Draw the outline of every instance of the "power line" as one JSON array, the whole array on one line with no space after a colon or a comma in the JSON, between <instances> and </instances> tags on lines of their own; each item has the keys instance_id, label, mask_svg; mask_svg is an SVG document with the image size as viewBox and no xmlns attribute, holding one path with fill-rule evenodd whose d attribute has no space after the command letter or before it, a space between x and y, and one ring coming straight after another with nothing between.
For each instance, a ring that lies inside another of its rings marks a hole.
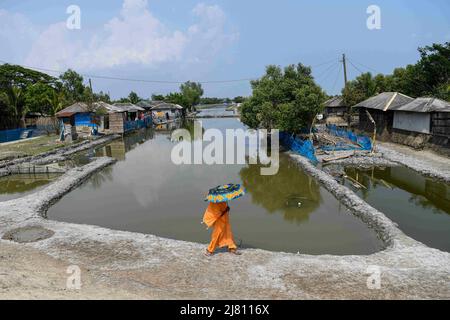
<instances>
[{"instance_id":1,"label":"power line","mask_svg":"<svg viewBox=\"0 0 450 320\"><path fill-rule=\"evenodd\" d=\"M92 78L112 80L127 81L138 82L153 83L176 84L181 84L187 81L180 81L158 80L139 79L133 78L129 78L117 77L101 75L88 74L84 73L78 73L81 75L88 78ZM203 84L212 83L226 83L233 82L250 81L258 78L244 78L240 79L222 80L200 81L196 81ZM63 74L65 71L58 70L38 67L23 65L19 65L26 68L38 70L48 72ZM5 61L0 60L1 63L9 63Z\"/></svg>"},{"instance_id":2,"label":"power line","mask_svg":"<svg viewBox=\"0 0 450 320\"><path fill-rule=\"evenodd\" d=\"M110 80L126 81L135 82L151 83L168 84L181 84L187 82L179 80L177 81L161 80L155 80L143 79L131 78L119 77L100 75L80 73L83 77L90 78ZM248 78L220 80L196 81L202 84L212 84L229 83L242 82L246 81L246 82L258 79L257 77L253 78ZM33 69L41 71L55 73L62 74L66 71L37 67L24 65L19 65L26 68ZM334 59L311 67L312 68L316 68L321 66L326 65L334 61ZM1 63L8 64L6 61L0 60Z\"/></svg>"},{"instance_id":3,"label":"power line","mask_svg":"<svg viewBox=\"0 0 450 320\"><path fill-rule=\"evenodd\" d=\"M367 69L377 73L382 73L370 67L360 63L355 60L352 59L354 62L363 67Z\"/></svg>"},{"instance_id":4,"label":"power line","mask_svg":"<svg viewBox=\"0 0 450 320\"><path fill-rule=\"evenodd\" d=\"M333 92L338 80L342 69L342 65L340 65L340 67L336 76L334 83L332 87L331 92Z\"/></svg>"},{"instance_id":5,"label":"power line","mask_svg":"<svg viewBox=\"0 0 450 320\"><path fill-rule=\"evenodd\" d=\"M358 71L362 74L365 73L359 69L359 68L355 66L351 60L347 58L347 61Z\"/></svg>"},{"instance_id":6,"label":"power line","mask_svg":"<svg viewBox=\"0 0 450 320\"><path fill-rule=\"evenodd\" d=\"M335 63L331 65L317 76L314 78L317 80L323 76L323 75L327 74L327 72L334 68L338 65L338 62L335 62Z\"/></svg>"},{"instance_id":7,"label":"power line","mask_svg":"<svg viewBox=\"0 0 450 320\"><path fill-rule=\"evenodd\" d=\"M313 68L317 68L324 65L337 61L334 59L331 60L323 63L322 63L315 65L309 67Z\"/></svg>"}]
</instances>

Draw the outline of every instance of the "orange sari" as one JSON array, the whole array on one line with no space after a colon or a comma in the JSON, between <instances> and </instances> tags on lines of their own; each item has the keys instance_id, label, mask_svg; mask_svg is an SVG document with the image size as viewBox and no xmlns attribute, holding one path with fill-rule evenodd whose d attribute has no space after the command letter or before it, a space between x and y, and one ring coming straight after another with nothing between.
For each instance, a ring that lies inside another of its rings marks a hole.
<instances>
[{"instance_id":1,"label":"orange sari","mask_svg":"<svg viewBox=\"0 0 450 320\"><path fill-rule=\"evenodd\" d=\"M203 221L208 227L215 226L211 235L211 241L209 245L207 250L211 253L213 253L217 247L221 247L228 246L228 249L233 250L237 248L233 238L231 227L229 220L229 212L224 213L227 207L227 202L222 202L220 203L209 203L203 217Z\"/></svg>"}]
</instances>

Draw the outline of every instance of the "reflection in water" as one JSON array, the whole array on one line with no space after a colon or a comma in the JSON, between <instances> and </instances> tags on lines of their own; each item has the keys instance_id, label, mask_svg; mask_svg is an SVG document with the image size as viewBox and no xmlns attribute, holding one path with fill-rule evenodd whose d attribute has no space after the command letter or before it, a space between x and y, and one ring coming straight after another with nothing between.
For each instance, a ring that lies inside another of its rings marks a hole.
<instances>
[{"instance_id":1,"label":"reflection in water","mask_svg":"<svg viewBox=\"0 0 450 320\"><path fill-rule=\"evenodd\" d=\"M247 192L251 194L253 203L263 206L269 213L280 212L283 214L285 220L299 222L307 220L310 213L314 212L320 204L321 200L318 183L314 179L297 168L297 166L284 156L280 158L280 168L277 174L272 176L260 175L260 169L261 165L250 165L241 169L239 173ZM298 193L290 193L286 190L294 190Z\"/></svg>"},{"instance_id":2,"label":"reflection in water","mask_svg":"<svg viewBox=\"0 0 450 320\"><path fill-rule=\"evenodd\" d=\"M350 167L345 170L347 175L357 180L366 187L356 191L362 198L376 208L383 212L394 221L399 224L400 229L417 240L442 250L450 251L450 185L442 182L435 181L405 167L389 167L387 168L374 168L367 170L358 170Z\"/></svg>"},{"instance_id":3,"label":"reflection in water","mask_svg":"<svg viewBox=\"0 0 450 320\"><path fill-rule=\"evenodd\" d=\"M100 171L93 175L91 179L89 179L89 182L94 189L96 189L100 188L102 184L108 181L111 182L113 181L112 168L113 167L105 167L104 169Z\"/></svg>"},{"instance_id":4,"label":"reflection in water","mask_svg":"<svg viewBox=\"0 0 450 320\"><path fill-rule=\"evenodd\" d=\"M232 227L238 243L242 243L243 247L253 247L276 250L317 254L325 253L344 254L365 254L377 251L381 247L378 238L364 224L344 209L340 209L338 201L327 191L289 162L286 155L280 155L281 163L279 174L273 177L261 176L258 166L236 165L175 165L170 159L171 150L177 142L170 140L169 132L150 130L155 133L144 136L140 132L112 143L117 144L123 143L121 147L105 148L100 151L123 158L107 170L94 175L81 186L64 197L47 212L48 218L70 222L92 224L116 229L148 233L170 238L205 243L209 241L208 233L200 223L206 204L203 200L206 192L211 188L227 182L242 183L249 189L248 195L230 203ZM237 119L202 119L204 129L215 128L220 130L242 128L243 126ZM292 205L292 199L302 202L300 208ZM139 136L147 140L141 144Z\"/></svg>"},{"instance_id":5,"label":"reflection in water","mask_svg":"<svg viewBox=\"0 0 450 320\"><path fill-rule=\"evenodd\" d=\"M21 197L26 195L32 192L36 191L46 185L61 175L59 174L51 174L45 173L43 174L16 174L3 177L0 178L0 201L4 201L13 199Z\"/></svg>"}]
</instances>

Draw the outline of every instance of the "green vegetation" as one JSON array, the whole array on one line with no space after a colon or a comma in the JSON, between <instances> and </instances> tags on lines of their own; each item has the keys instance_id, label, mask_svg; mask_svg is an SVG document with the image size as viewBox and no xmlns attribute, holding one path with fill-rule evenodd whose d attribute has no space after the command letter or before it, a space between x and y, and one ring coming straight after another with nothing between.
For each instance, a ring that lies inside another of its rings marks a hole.
<instances>
[{"instance_id":1,"label":"green vegetation","mask_svg":"<svg viewBox=\"0 0 450 320\"><path fill-rule=\"evenodd\" d=\"M251 82L252 90L252 95L242 104L241 111L241 118L244 123L252 128L278 129L289 132L298 133L304 128L309 128L316 114L322 111L325 94L319 86L315 83L311 73L311 69L301 64L295 65L289 65L282 70L279 66L270 65L266 69L266 74L261 78Z\"/></svg>"},{"instance_id":2,"label":"green vegetation","mask_svg":"<svg viewBox=\"0 0 450 320\"><path fill-rule=\"evenodd\" d=\"M374 76L370 73L363 73L354 80L348 82L346 87L342 92L346 105L352 106L372 96L382 92L393 91L397 91L412 97L420 97L431 96L450 101L450 41L443 44L434 44L418 49L420 56L419 61L415 64L407 66L403 68L396 68L391 75L378 74Z\"/></svg>"},{"instance_id":3,"label":"green vegetation","mask_svg":"<svg viewBox=\"0 0 450 320\"><path fill-rule=\"evenodd\" d=\"M190 111L195 110L195 105L198 105L201 101L201 97L204 92L202 87L200 83L188 81L180 85L180 92L176 92L170 93L166 95L154 94L152 96L152 100L157 101L164 101L170 103L178 104L184 107L185 109Z\"/></svg>"},{"instance_id":4,"label":"green vegetation","mask_svg":"<svg viewBox=\"0 0 450 320\"><path fill-rule=\"evenodd\" d=\"M16 65L4 64L0 66L0 130L21 127L25 126L25 115L30 112L39 113L46 116L54 117L57 112L67 106L75 102L80 101L89 103L93 101L104 101L109 102L109 96L103 92L97 93L92 93L91 89L83 84L83 77L74 71L69 69L58 78L43 73Z\"/></svg>"}]
</instances>

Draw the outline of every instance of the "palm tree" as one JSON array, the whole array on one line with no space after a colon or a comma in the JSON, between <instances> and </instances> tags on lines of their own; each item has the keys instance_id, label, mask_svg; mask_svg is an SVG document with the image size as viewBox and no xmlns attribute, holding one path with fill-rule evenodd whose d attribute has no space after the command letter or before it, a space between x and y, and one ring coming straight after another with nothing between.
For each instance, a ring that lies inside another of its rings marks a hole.
<instances>
[{"instance_id":1,"label":"palm tree","mask_svg":"<svg viewBox=\"0 0 450 320\"><path fill-rule=\"evenodd\" d=\"M13 86L7 89L2 95L2 99L6 104L12 111L16 120L19 120L19 127L24 128L25 126L25 116L28 109L25 104L25 96L23 88Z\"/></svg>"}]
</instances>

